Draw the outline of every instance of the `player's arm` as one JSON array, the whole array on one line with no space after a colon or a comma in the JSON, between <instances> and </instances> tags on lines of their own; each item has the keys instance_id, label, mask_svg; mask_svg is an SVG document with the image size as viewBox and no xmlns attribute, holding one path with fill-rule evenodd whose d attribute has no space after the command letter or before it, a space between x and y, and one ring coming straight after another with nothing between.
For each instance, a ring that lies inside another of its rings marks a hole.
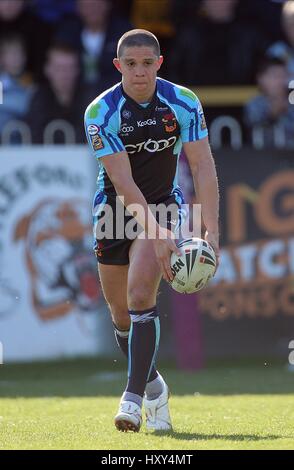
<instances>
[{"instance_id":1,"label":"player's arm","mask_svg":"<svg viewBox=\"0 0 294 470\"><path fill-rule=\"evenodd\" d=\"M143 228L153 239L155 253L164 277L167 281L173 279L170 263L170 252L173 251L180 254L179 250L171 237L171 232L165 230L157 223L155 218L149 208L145 198L133 179L128 155L126 151L116 153L102 158L101 161L118 195L123 197L123 202L125 206Z\"/></svg>"},{"instance_id":2,"label":"player's arm","mask_svg":"<svg viewBox=\"0 0 294 470\"><path fill-rule=\"evenodd\" d=\"M215 250L217 255L219 254L219 196L217 176L214 162L207 137L200 140L189 142L185 142L183 145L191 170L195 188L202 211L203 220L207 231L206 236L207 241L211 243Z\"/></svg>"},{"instance_id":3,"label":"player's arm","mask_svg":"<svg viewBox=\"0 0 294 470\"><path fill-rule=\"evenodd\" d=\"M198 200L201 205L203 220L207 231L205 235L206 240L212 244L218 257L219 251L219 229L218 225L219 219L219 198L218 185L216 171L208 140L208 132L202 107L198 97L189 89L183 87L179 87L175 90L180 103L179 119L181 130L181 137L183 145L191 170L196 194Z\"/></svg>"}]
</instances>

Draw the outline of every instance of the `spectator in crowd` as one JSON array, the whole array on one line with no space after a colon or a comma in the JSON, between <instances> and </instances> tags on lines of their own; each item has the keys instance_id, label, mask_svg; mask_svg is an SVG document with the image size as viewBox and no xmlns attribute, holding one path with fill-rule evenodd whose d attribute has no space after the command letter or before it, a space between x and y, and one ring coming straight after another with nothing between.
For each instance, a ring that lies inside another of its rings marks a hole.
<instances>
[{"instance_id":1,"label":"spectator in crowd","mask_svg":"<svg viewBox=\"0 0 294 470\"><path fill-rule=\"evenodd\" d=\"M282 27L284 35L284 39L273 44L267 51L267 55L270 57L278 58L286 62L291 78L294 79L294 0L289 0L284 3L282 11Z\"/></svg>"},{"instance_id":2,"label":"spectator in crowd","mask_svg":"<svg viewBox=\"0 0 294 470\"><path fill-rule=\"evenodd\" d=\"M159 40L161 46L161 50L164 57L163 63L160 69L160 76L169 79L166 68L168 61L169 54L173 53L173 47L175 32L175 28L171 16L171 0L150 0L146 1L138 0L132 0L132 3L130 11L130 18L135 27L135 28L148 30L153 32ZM185 0L185 6L187 1Z\"/></svg>"},{"instance_id":3,"label":"spectator in crowd","mask_svg":"<svg viewBox=\"0 0 294 470\"><path fill-rule=\"evenodd\" d=\"M254 82L254 74L258 61L268 44L266 37L253 26L237 18L237 13L238 0L201 0L198 17L193 24L189 23L188 25L180 24L179 29L173 44L173 51L169 63L169 76L172 81L179 82L188 85L211 85L246 84Z\"/></svg>"},{"instance_id":4,"label":"spectator in crowd","mask_svg":"<svg viewBox=\"0 0 294 470\"><path fill-rule=\"evenodd\" d=\"M264 34L268 37L271 42L279 40L281 36L281 28L279 19L281 15L282 5L283 0L241 0L237 2L235 13L235 17L239 20L244 20L248 25L248 23L252 24L260 30L263 30ZM197 19L202 0L174 0L168 0L170 5L170 15L174 25L178 28L182 25L186 25L189 23L193 26Z\"/></svg>"},{"instance_id":5,"label":"spectator in crowd","mask_svg":"<svg viewBox=\"0 0 294 470\"><path fill-rule=\"evenodd\" d=\"M76 142L80 143L84 142L84 135L83 124L81 117L87 104L93 97L90 87L86 87L80 84L79 78L80 74L79 55L77 51L66 45L55 43L49 49L44 71L47 79L47 83L38 87L32 99L27 119L28 123L31 128L33 143L44 143L44 132L48 124L55 120L61 120L65 121L71 125L74 132ZM57 132L56 135L55 143L64 143L64 134Z\"/></svg>"},{"instance_id":6,"label":"spectator in crowd","mask_svg":"<svg viewBox=\"0 0 294 470\"><path fill-rule=\"evenodd\" d=\"M47 47L50 43L51 31L50 27L44 23L38 18L28 11L27 7L28 3L23 0L0 0L0 39L5 38L10 34L19 34L24 38L26 51L28 55L27 64L29 71L33 73L35 80L40 80Z\"/></svg>"},{"instance_id":7,"label":"spectator in crowd","mask_svg":"<svg viewBox=\"0 0 294 470\"><path fill-rule=\"evenodd\" d=\"M288 85L289 77L287 68L284 62L278 59L274 59L267 58L262 62L258 71L257 78L260 94L247 103L244 110L244 118L245 124L250 131L256 128L262 131L264 146L268 147L273 146L282 146L288 148L294 148L294 106L289 101L289 94Z\"/></svg>"},{"instance_id":8,"label":"spectator in crowd","mask_svg":"<svg viewBox=\"0 0 294 470\"><path fill-rule=\"evenodd\" d=\"M81 52L82 66L82 73L84 82L88 84L96 84L97 94L120 80L120 76L112 64L112 60L116 55L116 45L118 40L125 31L132 29L132 25L127 20L122 17L116 16L112 9L112 2L109 0L76 0L77 11L80 18L70 18L62 23L56 34L57 39L67 42L73 47L75 47Z\"/></svg>"},{"instance_id":9,"label":"spectator in crowd","mask_svg":"<svg viewBox=\"0 0 294 470\"><path fill-rule=\"evenodd\" d=\"M11 34L0 40L0 79L3 89L3 102L0 106L0 133L2 134L6 124L14 120L22 120L28 110L30 100L33 90L31 77L26 71L26 52L23 40L19 35Z\"/></svg>"},{"instance_id":10,"label":"spectator in crowd","mask_svg":"<svg viewBox=\"0 0 294 470\"><path fill-rule=\"evenodd\" d=\"M238 13L240 17L244 18L248 22L255 25L259 30L263 30L265 35L269 38L270 42L273 42L280 39L282 34L280 18L281 18L282 2L285 0L279 1L281 0L250 0L242 1L239 2L239 8Z\"/></svg>"},{"instance_id":11,"label":"spectator in crowd","mask_svg":"<svg viewBox=\"0 0 294 470\"><path fill-rule=\"evenodd\" d=\"M74 14L75 4L75 0L34 0L32 4L32 9L38 17L47 23L56 23L62 19L66 15L70 14Z\"/></svg>"}]
</instances>

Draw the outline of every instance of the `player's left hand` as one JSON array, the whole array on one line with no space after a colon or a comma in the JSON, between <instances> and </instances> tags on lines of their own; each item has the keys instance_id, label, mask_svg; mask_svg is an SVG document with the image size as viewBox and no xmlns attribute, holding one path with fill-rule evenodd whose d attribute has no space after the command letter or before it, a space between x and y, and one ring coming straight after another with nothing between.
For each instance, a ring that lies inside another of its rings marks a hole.
<instances>
[{"instance_id":1,"label":"player's left hand","mask_svg":"<svg viewBox=\"0 0 294 470\"><path fill-rule=\"evenodd\" d=\"M219 250L219 234L215 232L207 231L206 232L204 238L211 245L215 252L217 265L216 263L216 269L218 268L219 262L220 251Z\"/></svg>"}]
</instances>

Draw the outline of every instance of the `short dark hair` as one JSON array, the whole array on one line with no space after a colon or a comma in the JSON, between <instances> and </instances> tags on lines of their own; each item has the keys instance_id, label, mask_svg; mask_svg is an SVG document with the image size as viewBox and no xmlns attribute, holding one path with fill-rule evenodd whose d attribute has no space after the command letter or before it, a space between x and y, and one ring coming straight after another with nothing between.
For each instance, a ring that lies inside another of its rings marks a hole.
<instances>
[{"instance_id":1,"label":"short dark hair","mask_svg":"<svg viewBox=\"0 0 294 470\"><path fill-rule=\"evenodd\" d=\"M124 47L140 47L145 46L153 48L156 56L160 57L160 46L158 40L154 34L146 30L142 29L135 29L125 32L122 37L119 39L117 49L117 57L122 57L122 52Z\"/></svg>"},{"instance_id":2,"label":"short dark hair","mask_svg":"<svg viewBox=\"0 0 294 470\"><path fill-rule=\"evenodd\" d=\"M75 55L75 56L79 57L79 53L77 49L72 45L69 43L65 41L54 40L49 46L47 50L47 59L48 59L52 52L60 52L71 55Z\"/></svg>"},{"instance_id":3,"label":"short dark hair","mask_svg":"<svg viewBox=\"0 0 294 470\"><path fill-rule=\"evenodd\" d=\"M25 43L23 36L20 34L12 32L11 32L9 33L8 33L4 36L0 38L0 47L1 49L5 46L13 44L13 45L16 44L20 45L25 52L26 48Z\"/></svg>"}]
</instances>

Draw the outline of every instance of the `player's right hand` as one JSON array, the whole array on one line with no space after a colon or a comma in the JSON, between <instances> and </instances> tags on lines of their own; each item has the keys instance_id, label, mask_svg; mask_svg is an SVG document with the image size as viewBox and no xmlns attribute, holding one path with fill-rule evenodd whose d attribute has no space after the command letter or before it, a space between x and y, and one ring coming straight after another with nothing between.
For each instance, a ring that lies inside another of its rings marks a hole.
<instances>
[{"instance_id":1,"label":"player's right hand","mask_svg":"<svg viewBox=\"0 0 294 470\"><path fill-rule=\"evenodd\" d=\"M168 282L173 281L173 274L172 274L170 261L171 257L171 253L174 252L179 256L181 256L181 252L175 242L173 238L172 240L173 234L169 230L165 230L161 228L160 236L153 241L154 248L156 257L159 265L162 272L163 278Z\"/></svg>"}]
</instances>

